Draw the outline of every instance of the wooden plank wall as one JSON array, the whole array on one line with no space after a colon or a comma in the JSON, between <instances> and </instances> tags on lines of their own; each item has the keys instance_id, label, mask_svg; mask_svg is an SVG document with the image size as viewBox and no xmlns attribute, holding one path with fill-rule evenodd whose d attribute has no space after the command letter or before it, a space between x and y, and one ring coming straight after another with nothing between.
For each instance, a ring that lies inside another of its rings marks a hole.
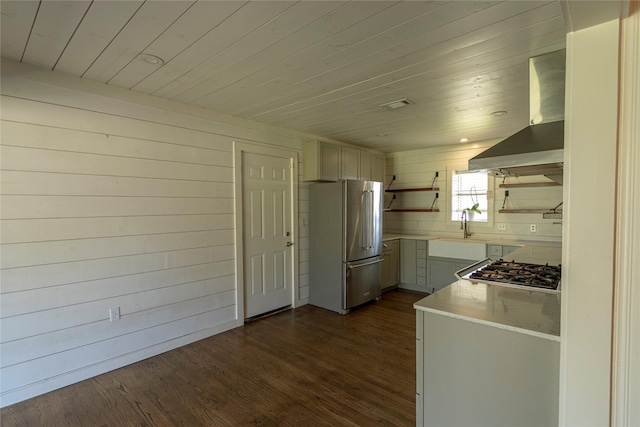
<instances>
[{"instance_id":1,"label":"wooden plank wall","mask_svg":"<svg viewBox=\"0 0 640 427\"><path fill-rule=\"evenodd\" d=\"M110 89L3 60L1 152L1 279L0 405L5 406L237 326L234 227L233 139L239 138L300 151L302 141L290 132L243 121L243 125L209 119L191 109L140 94L134 103L122 91L105 97ZM301 226L298 306L308 299L308 242ZM308 219L308 189L301 183L299 209L301 218ZM122 320L109 322L110 307L120 307Z\"/></svg>"},{"instance_id":2,"label":"wooden plank wall","mask_svg":"<svg viewBox=\"0 0 640 427\"><path fill-rule=\"evenodd\" d=\"M453 147L438 147L402 152L390 153L386 155L385 188L387 188L394 174L396 179L391 188L429 187L437 171L439 175L435 184L440 189L436 206L441 211L437 213L413 212L384 212L384 233L428 234L452 237L462 237L459 221L448 221L451 171L459 169L466 170L468 160L498 142L499 140L477 143L460 144ZM493 222L487 225L471 224L471 230L476 238L494 238L561 241L562 225L554 224L557 220L543 219L541 214L498 214L504 200L504 189L498 187L502 180L491 178L489 184L491 193L489 203L492 210ZM553 208L562 201L562 186L552 187L510 188L506 208L515 209ZM430 207L436 192L399 193L392 207L419 208ZM544 176L531 177L509 178L507 182L516 183L548 181ZM498 231L497 223L506 223L507 231ZM529 230L529 224L537 224L537 232L532 234ZM390 193L386 193L385 207L389 202Z\"/></svg>"}]
</instances>

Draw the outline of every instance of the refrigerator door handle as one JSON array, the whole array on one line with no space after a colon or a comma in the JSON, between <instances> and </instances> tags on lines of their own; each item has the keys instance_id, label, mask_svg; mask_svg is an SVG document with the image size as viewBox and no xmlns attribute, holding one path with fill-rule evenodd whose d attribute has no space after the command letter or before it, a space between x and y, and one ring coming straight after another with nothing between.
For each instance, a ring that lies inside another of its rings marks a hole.
<instances>
[{"instance_id":1,"label":"refrigerator door handle","mask_svg":"<svg viewBox=\"0 0 640 427\"><path fill-rule=\"evenodd\" d=\"M353 269L358 268L383 262L383 260L382 258L377 260L365 263L358 264L354 265L348 265L348 267L349 269Z\"/></svg>"},{"instance_id":2,"label":"refrigerator door handle","mask_svg":"<svg viewBox=\"0 0 640 427\"><path fill-rule=\"evenodd\" d=\"M368 250L372 249L373 237L373 198L374 192L370 190L364 191L364 206L363 235L363 249Z\"/></svg>"}]
</instances>

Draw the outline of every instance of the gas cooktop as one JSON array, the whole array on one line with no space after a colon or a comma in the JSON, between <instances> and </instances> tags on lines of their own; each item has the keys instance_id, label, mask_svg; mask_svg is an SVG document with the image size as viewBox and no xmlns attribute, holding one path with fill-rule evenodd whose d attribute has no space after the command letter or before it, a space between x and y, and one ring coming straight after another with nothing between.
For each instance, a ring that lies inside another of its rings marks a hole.
<instances>
[{"instance_id":1,"label":"gas cooktop","mask_svg":"<svg viewBox=\"0 0 640 427\"><path fill-rule=\"evenodd\" d=\"M559 292L561 277L561 265L548 265L532 264L501 260L486 263L488 259L461 271L474 270L462 277L456 274L457 277L469 280L473 282L503 285L522 288L526 288L554 292ZM481 268L477 267L483 265Z\"/></svg>"}]
</instances>

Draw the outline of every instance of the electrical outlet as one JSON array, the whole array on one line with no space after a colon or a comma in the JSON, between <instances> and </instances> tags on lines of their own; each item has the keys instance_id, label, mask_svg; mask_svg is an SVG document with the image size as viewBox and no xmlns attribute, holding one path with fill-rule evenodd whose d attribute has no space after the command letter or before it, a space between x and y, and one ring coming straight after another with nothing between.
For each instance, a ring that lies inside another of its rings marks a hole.
<instances>
[{"instance_id":1,"label":"electrical outlet","mask_svg":"<svg viewBox=\"0 0 640 427\"><path fill-rule=\"evenodd\" d=\"M121 319L120 318L120 307L109 308L109 318L110 322Z\"/></svg>"},{"instance_id":2,"label":"electrical outlet","mask_svg":"<svg viewBox=\"0 0 640 427\"><path fill-rule=\"evenodd\" d=\"M529 228L531 233L536 233L537 231L537 225L535 224L530 224L530 228Z\"/></svg>"},{"instance_id":3,"label":"electrical outlet","mask_svg":"<svg viewBox=\"0 0 640 427\"><path fill-rule=\"evenodd\" d=\"M497 223L497 229L500 231L506 231L507 229L507 224L505 223Z\"/></svg>"}]
</instances>

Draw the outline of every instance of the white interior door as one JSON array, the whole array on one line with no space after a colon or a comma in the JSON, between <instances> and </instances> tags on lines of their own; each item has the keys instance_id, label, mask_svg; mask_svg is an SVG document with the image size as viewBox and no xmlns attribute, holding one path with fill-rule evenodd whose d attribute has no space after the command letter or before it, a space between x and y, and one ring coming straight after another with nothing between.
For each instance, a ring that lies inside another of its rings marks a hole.
<instances>
[{"instance_id":1,"label":"white interior door","mask_svg":"<svg viewBox=\"0 0 640 427\"><path fill-rule=\"evenodd\" d=\"M293 262L292 229L292 170L290 166L290 159L258 154L243 152L242 157L244 277L245 318L256 316L273 310L291 305L293 280L292 269Z\"/></svg>"}]
</instances>

